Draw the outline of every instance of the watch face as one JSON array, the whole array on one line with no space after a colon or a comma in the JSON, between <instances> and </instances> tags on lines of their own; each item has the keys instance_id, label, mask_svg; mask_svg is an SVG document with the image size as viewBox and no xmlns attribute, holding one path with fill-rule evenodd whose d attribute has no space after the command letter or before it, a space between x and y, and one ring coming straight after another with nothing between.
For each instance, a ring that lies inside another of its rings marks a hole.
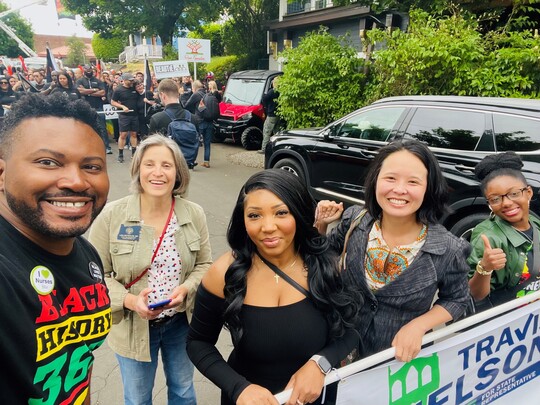
<instances>
[{"instance_id":1,"label":"watch face","mask_svg":"<svg viewBox=\"0 0 540 405\"><path fill-rule=\"evenodd\" d=\"M318 364L322 371L326 374L330 372L332 368L331 364L329 362L325 357L321 357L318 362Z\"/></svg>"}]
</instances>

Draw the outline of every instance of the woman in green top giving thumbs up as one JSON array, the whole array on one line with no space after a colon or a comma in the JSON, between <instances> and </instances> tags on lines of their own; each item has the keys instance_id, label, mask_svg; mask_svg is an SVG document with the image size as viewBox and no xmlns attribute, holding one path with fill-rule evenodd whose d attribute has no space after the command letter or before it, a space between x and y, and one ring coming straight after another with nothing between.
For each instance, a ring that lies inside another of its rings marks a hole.
<instances>
[{"instance_id":1,"label":"woman in green top giving thumbs up","mask_svg":"<svg viewBox=\"0 0 540 405\"><path fill-rule=\"evenodd\" d=\"M478 307L497 305L540 289L540 266L539 239L540 219L528 210L533 191L520 170L523 164L519 156L512 151L485 157L475 168L475 174L481 182L481 188L492 212L491 216L475 227L471 239L473 250L468 259L471 269L469 283L472 295L477 302L486 299L483 303L478 303Z\"/></svg>"}]
</instances>

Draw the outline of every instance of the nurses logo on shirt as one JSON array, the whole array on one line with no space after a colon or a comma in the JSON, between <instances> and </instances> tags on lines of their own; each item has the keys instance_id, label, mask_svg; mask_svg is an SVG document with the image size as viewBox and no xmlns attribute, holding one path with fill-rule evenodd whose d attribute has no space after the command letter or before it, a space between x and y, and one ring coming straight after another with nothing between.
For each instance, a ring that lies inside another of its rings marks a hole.
<instances>
[{"instance_id":1,"label":"nurses logo on shirt","mask_svg":"<svg viewBox=\"0 0 540 405\"><path fill-rule=\"evenodd\" d=\"M51 293L54 288L55 282L54 277L50 269L44 266L37 266L32 269L30 276L30 280L31 284L38 294L43 295L47 295Z\"/></svg>"},{"instance_id":2,"label":"nurses logo on shirt","mask_svg":"<svg viewBox=\"0 0 540 405\"><path fill-rule=\"evenodd\" d=\"M99 282L102 282L103 280L102 274L100 268L96 263L92 262L89 263L89 268L90 274L92 277L93 278Z\"/></svg>"}]
</instances>

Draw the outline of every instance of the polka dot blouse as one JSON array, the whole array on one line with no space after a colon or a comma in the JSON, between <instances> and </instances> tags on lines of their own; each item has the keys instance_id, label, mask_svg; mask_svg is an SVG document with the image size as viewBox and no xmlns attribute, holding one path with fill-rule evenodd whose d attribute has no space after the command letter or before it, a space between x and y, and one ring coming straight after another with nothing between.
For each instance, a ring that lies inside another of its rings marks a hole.
<instances>
[{"instance_id":1,"label":"polka dot blouse","mask_svg":"<svg viewBox=\"0 0 540 405\"><path fill-rule=\"evenodd\" d=\"M165 235L149 271L148 272L148 286L154 290L149 294L148 299L149 304L157 302L169 298L174 288L180 285L180 281L182 268L182 264L180 256L176 246L175 234L179 228L176 215L173 215L165 232ZM161 317L174 315L176 310L170 309L162 312ZM154 239L153 251L155 250L159 239Z\"/></svg>"}]
</instances>

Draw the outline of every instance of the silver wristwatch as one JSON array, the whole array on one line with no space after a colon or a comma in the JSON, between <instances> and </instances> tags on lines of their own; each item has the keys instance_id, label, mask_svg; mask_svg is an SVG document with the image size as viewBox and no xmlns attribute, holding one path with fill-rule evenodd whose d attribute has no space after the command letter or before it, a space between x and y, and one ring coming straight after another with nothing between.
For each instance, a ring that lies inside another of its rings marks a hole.
<instances>
[{"instance_id":1,"label":"silver wristwatch","mask_svg":"<svg viewBox=\"0 0 540 405\"><path fill-rule=\"evenodd\" d=\"M314 355L309 359L314 361L318 366L322 373L326 375L331 371L332 367L332 366L328 360L323 356L318 355Z\"/></svg>"}]
</instances>

